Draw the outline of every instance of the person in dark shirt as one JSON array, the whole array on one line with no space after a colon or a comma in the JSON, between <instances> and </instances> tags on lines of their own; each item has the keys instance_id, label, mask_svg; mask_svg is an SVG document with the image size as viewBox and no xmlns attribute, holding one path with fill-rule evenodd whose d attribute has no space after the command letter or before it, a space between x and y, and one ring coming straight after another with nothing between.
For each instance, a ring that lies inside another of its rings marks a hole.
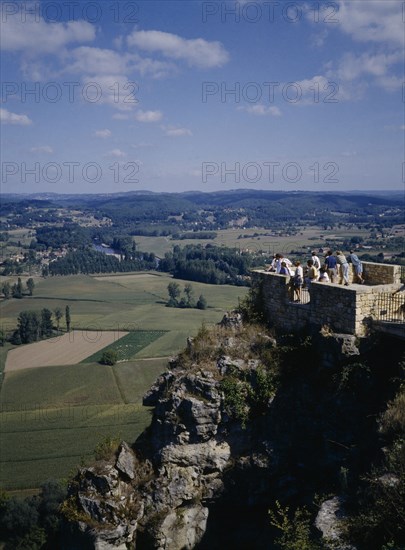
<instances>
[{"instance_id":1,"label":"person in dark shirt","mask_svg":"<svg viewBox=\"0 0 405 550\"><path fill-rule=\"evenodd\" d=\"M326 253L325 264L327 268L327 272L331 283L334 283L337 276L337 262L336 258L333 254L332 250L330 250Z\"/></svg>"}]
</instances>

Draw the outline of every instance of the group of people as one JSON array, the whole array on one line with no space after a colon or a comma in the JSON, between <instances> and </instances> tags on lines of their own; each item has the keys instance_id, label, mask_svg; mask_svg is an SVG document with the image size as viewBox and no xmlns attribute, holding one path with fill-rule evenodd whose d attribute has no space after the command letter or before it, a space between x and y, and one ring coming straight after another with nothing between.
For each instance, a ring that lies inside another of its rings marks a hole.
<instances>
[{"instance_id":1,"label":"group of people","mask_svg":"<svg viewBox=\"0 0 405 550\"><path fill-rule=\"evenodd\" d=\"M347 257L339 250L334 253L332 250L328 250L322 264L315 251L311 251L311 257L307 262L305 269L302 266L300 261L295 261L294 264L287 258L278 253L273 256L273 259L267 271L273 272L291 277L290 287L292 300L296 302L301 302L301 289L305 286L309 289L312 282L329 282L333 283L337 282L338 277L340 277L340 284L349 285L349 263L352 263L356 277L356 281L360 284L364 284L363 271L362 263L352 249Z\"/></svg>"}]
</instances>

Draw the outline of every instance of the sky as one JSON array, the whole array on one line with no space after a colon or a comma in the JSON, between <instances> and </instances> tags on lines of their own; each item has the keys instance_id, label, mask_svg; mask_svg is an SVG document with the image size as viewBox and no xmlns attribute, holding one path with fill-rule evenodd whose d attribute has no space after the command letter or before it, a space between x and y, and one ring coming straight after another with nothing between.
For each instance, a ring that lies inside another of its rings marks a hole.
<instances>
[{"instance_id":1,"label":"sky","mask_svg":"<svg viewBox=\"0 0 405 550\"><path fill-rule=\"evenodd\" d=\"M1 189L3 193L108 193L144 190L173 192L230 190L238 188L274 190L333 191L404 190L405 177L405 55L405 4L402 0L300 1L145 1L100 1L1 2Z\"/></svg>"}]
</instances>

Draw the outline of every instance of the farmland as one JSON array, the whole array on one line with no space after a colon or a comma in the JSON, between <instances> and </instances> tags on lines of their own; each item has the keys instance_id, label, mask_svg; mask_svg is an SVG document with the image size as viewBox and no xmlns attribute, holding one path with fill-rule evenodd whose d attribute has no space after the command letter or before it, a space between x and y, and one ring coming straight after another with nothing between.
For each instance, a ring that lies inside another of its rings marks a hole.
<instances>
[{"instance_id":1,"label":"farmland","mask_svg":"<svg viewBox=\"0 0 405 550\"><path fill-rule=\"evenodd\" d=\"M7 331L16 326L18 314L23 310L55 309L70 306L73 332L88 342L95 341L108 330L124 338L105 341L106 348L110 346L122 355L115 366L100 365L96 361L100 358L101 348L96 353L89 349L86 358L77 356L81 363L51 365L52 358L48 358L47 366L6 371L0 394L0 425L2 450L0 465L0 481L2 489L21 490L36 487L47 478L67 478L82 461L89 461L97 444L105 437L119 437L133 442L150 421L150 410L141 406L142 396L166 366L168 356L173 355L185 346L187 336L195 334L203 322L210 323L218 322L226 310L234 307L247 292L246 288L192 283L196 297L203 292L209 306L207 310L166 308L167 284L174 279L165 274L147 273L123 275L56 277L36 280L34 296L0 302L0 309L3 326ZM1 351L1 364L4 368L6 351L11 348L26 355L25 361L35 363L35 354L27 352L38 343L15 347L8 344ZM39 344L53 350L55 356L67 354L60 347L63 343L63 336L53 341L44 341ZM182 288L186 281L178 281Z\"/></svg>"}]
</instances>

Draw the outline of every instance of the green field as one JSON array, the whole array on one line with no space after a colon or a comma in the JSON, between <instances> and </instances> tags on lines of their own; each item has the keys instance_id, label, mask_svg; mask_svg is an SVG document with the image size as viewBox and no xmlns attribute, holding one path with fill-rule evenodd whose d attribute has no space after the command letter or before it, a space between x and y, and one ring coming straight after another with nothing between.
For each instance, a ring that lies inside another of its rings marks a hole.
<instances>
[{"instance_id":1,"label":"green field","mask_svg":"<svg viewBox=\"0 0 405 550\"><path fill-rule=\"evenodd\" d=\"M145 347L153 342L168 331L133 331L116 341L112 344L83 360L82 363L99 362L102 356L105 351L115 351L117 355L117 361L128 361Z\"/></svg>"},{"instance_id":2,"label":"green field","mask_svg":"<svg viewBox=\"0 0 405 550\"><path fill-rule=\"evenodd\" d=\"M369 234L368 230L355 228L351 229L344 228L324 231L319 227L315 226L300 229L297 235L289 236L281 236L271 235L272 231L261 228L251 228L247 229L241 228L226 229L217 231L217 237L213 240L200 240L196 239L190 240L173 240L168 237L155 237L135 236L134 239L138 246L139 250L153 252L159 257L163 257L165 253L171 251L174 245L184 246L188 244L200 244L205 245L209 243L219 246L225 246L242 250L248 249L253 252L262 251L271 254L278 252L288 255L293 248L295 250L302 249L304 254L307 252L304 250L317 244L322 245L327 238L332 239L343 239L349 236L356 235L365 237ZM241 234L245 238L238 238ZM256 232L259 236L253 237Z\"/></svg>"},{"instance_id":3,"label":"green field","mask_svg":"<svg viewBox=\"0 0 405 550\"><path fill-rule=\"evenodd\" d=\"M228 285L210 285L192 282L195 298L204 293L209 306L206 310L166 308L165 304L168 298L167 286L173 279L170 275L156 272L100 276L76 276L41 278L35 279L36 285L33 297L25 297L21 300L12 299L0 302L0 316L5 329L11 331L15 328L20 310L38 310L45 307L54 310L57 306L64 311L67 304L71 308L72 329L107 330L156 330L169 332L149 345L141 351L139 356L145 357L166 356L174 354L184 347L187 337L196 333L203 322L209 324L218 322L226 310L234 308L247 292L247 288ZM187 281L178 280L182 289ZM60 326L64 328L63 319Z\"/></svg>"},{"instance_id":4,"label":"green field","mask_svg":"<svg viewBox=\"0 0 405 550\"><path fill-rule=\"evenodd\" d=\"M0 314L4 328L11 330L16 326L18 312L28 309L38 310L46 307L50 309L70 307L73 329L134 331L111 346L130 345L122 350L127 361L119 362L113 367L97 364L98 354L77 365L35 368L6 373L0 393L0 436L1 440L0 471L0 487L9 490L21 490L37 487L48 478L65 478L71 475L82 461L89 461L97 444L105 437L118 436L130 442L134 441L150 422L150 410L141 406L142 396L167 365L167 357L175 354L185 347L187 336L195 334L203 323L217 323L226 311L234 307L247 291L245 287L207 285L192 282L196 298L203 292L210 307L206 310L166 308L167 286L173 279L166 274L149 273L97 276L76 276L36 279L34 296L0 302ZM0 362L3 366L6 352L11 346L0 348ZM187 281L178 281L182 289Z\"/></svg>"},{"instance_id":5,"label":"green field","mask_svg":"<svg viewBox=\"0 0 405 550\"><path fill-rule=\"evenodd\" d=\"M12 490L35 487L48 478L67 478L83 461L89 461L97 444L106 437L118 437L133 442L150 422L150 411L141 405L142 395L165 368L166 360L162 358L153 360L141 360L119 364L112 367L95 364L81 364L63 367L46 367L7 373L2 388L0 399L1 410L0 419L1 454L0 461L0 488Z\"/></svg>"}]
</instances>

